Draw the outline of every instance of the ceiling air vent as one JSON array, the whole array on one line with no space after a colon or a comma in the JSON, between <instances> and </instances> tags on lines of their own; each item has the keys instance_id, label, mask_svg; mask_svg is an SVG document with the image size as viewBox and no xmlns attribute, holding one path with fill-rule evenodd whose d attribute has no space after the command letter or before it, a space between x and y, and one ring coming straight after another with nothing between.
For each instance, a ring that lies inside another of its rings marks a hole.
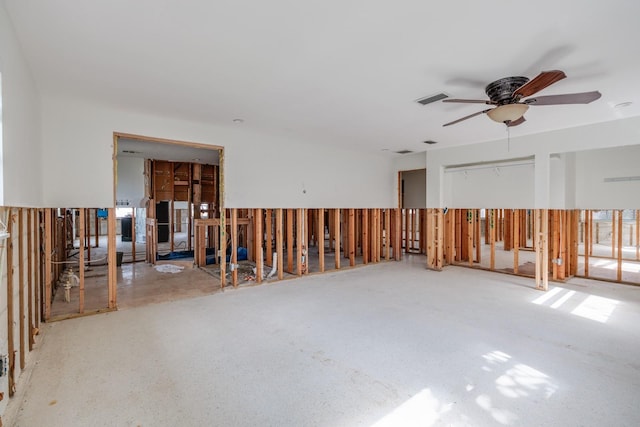
<instances>
[{"instance_id":1,"label":"ceiling air vent","mask_svg":"<svg viewBox=\"0 0 640 427\"><path fill-rule=\"evenodd\" d=\"M404 154L413 153L413 151L405 149L405 150L396 151L395 153L400 154Z\"/></svg>"},{"instance_id":2,"label":"ceiling air vent","mask_svg":"<svg viewBox=\"0 0 640 427\"><path fill-rule=\"evenodd\" d=\"M425 105L444 99L450 97L446 94L444 93L440 93L438 94L426 97L419 99L416 101L420 104Z\"/></svg>"}]
</instances>

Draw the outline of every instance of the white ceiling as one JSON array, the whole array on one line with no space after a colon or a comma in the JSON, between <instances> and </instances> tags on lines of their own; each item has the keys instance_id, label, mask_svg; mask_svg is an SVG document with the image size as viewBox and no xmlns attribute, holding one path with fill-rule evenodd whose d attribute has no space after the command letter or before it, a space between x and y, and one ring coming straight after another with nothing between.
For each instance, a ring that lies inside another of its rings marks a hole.
<instances>
[{"instance_id":1,"label":"white ceiling","mask_svg":"<svg viewBox=\"0 0 640 427\"><path fill-rule=\"evenodd\" d=\"M175 144L119 137L117 147L117 154L119 158L124 157L129 157L177 162L183 162L216 165L219 165L219 151L216 149L207 149Z\"/></svg>"},{"instance_id":2,"label":"white ceiling","mask_svg":"<svg viewBox=\"0 0 640 427\"><path fill-rule=\"evenodd\" d=\"M603 98L589 105L530 107L525 124L511 129L511 137L640 115L640 56L636 43L640 42L640 3L636 0L611 0L606 2L485 0L437 1L327 0L216 1L212 0L115 0L98 2L82 0L4 0L26 57L42 94L89 98L127 108L233 126L232 119L241 118L245 128L331 144L349 144L358 149L414 151L505 138L505 127L482 115L445 129L442 124L483 109L485 105L436 103L424 107L413 101L442 91L456 98L485 99L484 85L504 76L523 75L532 78L542 70L561 69L569 76L538 94L545 95L600 90ZM629 108L613 108L617 103L634 102ZM423 140L436 140L440 144L428 147Z\"/></svg>"}]
</instances>

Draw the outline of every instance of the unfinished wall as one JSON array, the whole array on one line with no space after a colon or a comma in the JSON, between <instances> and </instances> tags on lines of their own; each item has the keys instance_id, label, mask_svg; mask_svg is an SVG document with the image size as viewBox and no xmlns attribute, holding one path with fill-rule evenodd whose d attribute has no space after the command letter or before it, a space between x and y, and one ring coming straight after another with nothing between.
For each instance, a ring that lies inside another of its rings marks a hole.
<instances>
[{"instance_id":1,"label":"unfinished wall","mask_svg":"<svg viewBox=\"0 0 640 427\"><path fill-rule=\"evenodd\" d=\"M575 183L576 187L576 206L581 209L640 209L640 145L630 146L582 151L575 153L576 169Z\"/></svg>"},{"instance_id":2,"label":"unfinished wall","mask_svg":"<svg viewBox=\"0 0 640 427\"><path fill-rule=\"evenodd\" d=\"M9 18L2 3L0 3L0 71L2 87L1 102L2 118L1 122L2 138L0 165L0 205L9 206L39 206L42 201L42 178L40 157L36 154L41 152L39 102L37 89L30 72L23 57Z\"/></svg>"},{"instance_id":3,"label":"unfinished wall","mask_svg":"<svg viewBox=\"0 0 640 427\"><path fill-rule=\"evenodd\" d=\"M44 174L57 179L46 179L44 190L46 206L75 206L79 207L108 206L113 205L113 131L224 146L225 206L242 208L260 206L308 207L393 207L396 200L396 180L389 157L383 153L365 153L336 148L335 144L327 144L320 141L303 141L267 135L249 130L248 126L219 126L148 115L76 100L45 97L43 102Z\"/></svg>"},{"instance_id":4,"label":"unfinished wall","mask_svg":"<svg viewBox=\"0 0 640 427\"><path fill-rule=\"evenodd\" d=\"M640 116L611 122L607 122L532 135L511 138L510 144L503 140L429 151L427 155L427 207L445 207L447 186L444 171L447 166L473 163L499 161L535 156L534 179L534 205L528 208L549 208L552 204L552 176L551 153L566 153L588 149L636 145L640 143ZM507 208L516 208L511 199L506 196L497 200L496 206ZM640 202L631 198L625 208L640 208ZM479 207L466 200L455 200L467 207ZM602 208L607 200L606 198L597 199L594 192L593 197ZM564 204L571 204L571 200L564 197ZM580 185L580 174L576 178L576 185ZM573 208L572 205L561 208ZM571 181L565 184L571 186Z\"/></svg>"}]
</instances>

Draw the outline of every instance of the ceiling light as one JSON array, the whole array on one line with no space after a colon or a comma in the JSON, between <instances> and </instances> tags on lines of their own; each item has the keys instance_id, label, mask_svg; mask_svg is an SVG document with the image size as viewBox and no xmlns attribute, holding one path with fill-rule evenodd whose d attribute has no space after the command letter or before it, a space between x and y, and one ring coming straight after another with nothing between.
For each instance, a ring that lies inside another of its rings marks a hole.
<instances>
[{"instance_id":1,"label":"ceiling light","mask_svg":"<svg viewBox=\"0 0 640 427\"><path fill-rule=\"evenodd\" d=\"M425 140L427 141L422 141L426 144L433 145L433 144L437 144L437 141L429 140Z\"/></svg>"},{"instance_id":2,"label":"ceiling light","mask_svg":"<svg viewBox=\"0 0 640 427\"><path fill-rule=\"evenodd\" d=\"M614 106L614 108L622 108L631 106L633 103L634 102L629 101L625 102L619 103Z\"/></svg>"},{"instance_id":3,"label":"ceiling light","mask_svg":"<svg viewBox=\"0 0 640 427\"><path fill-rule=\"evenodd\" d=\"M237 119L233 119L233 123L239 124L244 123L244 120L240 118L235 118Z\"/></svg>"},{"instance_id":4,"label":"ceiling light","mask_svg":"<svg viewBox=\"0 0 640 427\"><path fill-rule=\"evenodd\" d=\"M525 104L505 104L497 107L487 112L487 115L493 120L500 123L506 123L520 119L524 114L528 110L529 106Z\"/></svg>"}]
</instances>

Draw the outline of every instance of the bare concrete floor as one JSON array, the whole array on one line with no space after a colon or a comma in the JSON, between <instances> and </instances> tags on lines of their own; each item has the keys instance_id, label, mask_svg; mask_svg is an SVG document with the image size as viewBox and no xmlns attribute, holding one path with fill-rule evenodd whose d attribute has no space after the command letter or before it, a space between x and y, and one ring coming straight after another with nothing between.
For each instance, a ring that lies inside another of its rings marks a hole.
<instances>
[{"instance_id":1,"label":"bare concrete floor","mask_svg":"<svg viewBox=\"0 0 640 427\"><path fill-rule=\"evenodd\" d=\"M640 426L637 398L640 392L640 290L634 287L577 279L544 293L534 290L531 279L449 266L441 273L424 270L424 256L411 256L406 262L382 264L207 295L44 325L26 374L18 379L18 391L3 419L10 426L370 426L441 425L464 426L504 425L521 426Z\"/></svg>"}]
</instances>

